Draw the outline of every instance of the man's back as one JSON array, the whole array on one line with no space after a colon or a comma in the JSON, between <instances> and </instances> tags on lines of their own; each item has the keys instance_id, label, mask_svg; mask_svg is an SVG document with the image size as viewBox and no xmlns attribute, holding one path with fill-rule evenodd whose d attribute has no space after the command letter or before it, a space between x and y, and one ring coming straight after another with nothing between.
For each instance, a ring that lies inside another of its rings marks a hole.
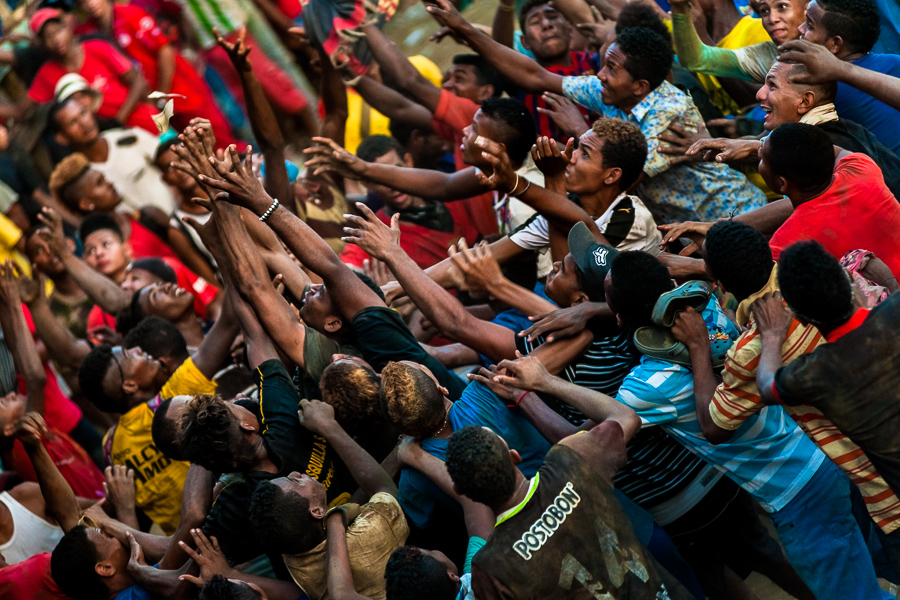
<instances>
[{"instance_id":1,"label":"man's back","mask_svg":"<svg viewBox=\"0 0 900 600\"><path fill-rule=\"evenodd\" d=\"M833 184L821 195L798 206L784 224L778 229L769 242L776 260L783 249L796 241L813 239L821 243L830 254L839 259L849 251L862 248L872 252L896 274L900 272L900 244L896 236L900 228L900 205L886 186L880 170L870 158L862 154L854 153L840 158L835 169Z\"/></svg>"},{"instance_id":2,"label":"man's back","mask_svg":"<svg viewBox=\"0 0 900 600\"><path fill-rule=\"evenodd\" d=\"M644 599L691 597L654 559L640 543L613 494L613 488L572 449L558 445L550 450L539 472L532 481L528 496L520 505L500 515L491 537L473 560L472 582L476 597L482 600L498 598L534 599L603 597L608 594L615 598Z\"/></svg>"},{"instance_id":3,"label":"man's back","mask_svg":"<svg viewBox=\"0 0 900 600\"><path fill-rule=\"evenodd\" d=\"M843 119L818 124L817 126L826 132L834 145L844 149L852 153L857 152L867 155L876 163L881 170L887 187L895 197L900 196L900 157L884 145L867 129L858 123Z\"/></svg>"},{"instance_id":4,"label":"man's back","mask_svg":"<svg viewBox=\"0 0 900 600\"><path fill-rule=\"evenodd\" d=\"M819 409L833 422L835 426L863 449L875 467L895 493L900 489L900 438L895 434L900 428L900 340L895 331L900 313L900 296L894 295L872 311L860 309L848 323L826 336L829 342L778 371L774 386L779 398L787 405L807 404Z\"/></svg>"},{"instance_id":5,"label":"man's back","mask_svg":"<svg viewBox=\"0 0 900 600\"><path fill-rule=\"evenodd\" d=\"M839 83L837 95L834 102L840 117L859 123L870 131L886 146L895 152L900 152L900 112L867 94L843 83ZM855 61L854 64L865 69L900 77L900 56L892 54L878 54L870 53Z\"/></svg>"}]
</instances>

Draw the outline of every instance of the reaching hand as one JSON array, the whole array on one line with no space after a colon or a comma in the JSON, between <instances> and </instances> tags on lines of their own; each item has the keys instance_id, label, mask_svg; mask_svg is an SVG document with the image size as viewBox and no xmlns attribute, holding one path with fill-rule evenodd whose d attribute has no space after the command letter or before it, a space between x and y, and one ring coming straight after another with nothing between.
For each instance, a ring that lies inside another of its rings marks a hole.
<instances>
[{"instance_id":1,"label":"reaching hand","mask_svg":"<svg viewBox=\"0 0 900 600\"><path fill-rule=\"evenodd\" d=\"M799 39L786 42L779 47L778 61L802 63L806 66L808 74L792 76L791 83L816 84L825 83L833 81L841 81L845 74L849 64L843 61L829 51L825 46Z\"/></svg>"},{"instance_id":2,"label":"reaching hand","mask_svg":"<svg viewBox=\"0 0 900 600\"><path fill-rule=\"evenodd\" d=\"M709 354L710 342L708 329L705 322L700 314L693 307L688 307L687 309L677 314L671 331L676 340L686 345L692 352L705 351Z\"/></svg>"},{"instance_id":3,"label":"reaching hand","mask_svg":"<svg viewBox=\"0 0 900 600\"><path fill-rule=\"evenodd\" d=\"M272 200L265 191L260 181L254 174L252 168L252 149L248 144L245 162L239 159L235 145L231 144L224 153L224 159L209 157L209 162L214 168L219 178L212 179L204 175L199 176L201 182L226 194L217 194L216 200L225 200L230 203L245 207L254 212L262 213L272 204Z\"/></svg>"},{"instance_id":4,"label":"reaching hand","mask_svg":"<svg viewBox=\"0 0 900 600\"><path fill-rule=\"evenodd\" d=\"M465 283L466 289L483 291L489 293L501 284L506 279L486 242L480 242L473 248L469 248L464 239L461 239L456 247L451 246L449 250L450 257L455 267L463 274Z\"/></svg>"},{"instance_id":5,"label":"reaching hand","mask_svg":"<svg viewBox=\"0 0 900 600\"><path fill-rule=\"evenodd\" d=\"M509 404L515 403L522 397L524 390L509 384L501 382L496 379L499 376L507 374L506 369L498 369L497 365L492 365L490 369L482 367L475 372L469 373L467 377L471 381L479 382L486 386L496 395L505 401Z\"/></svg>"},{"instance_id":6,"label":"reaching hand","mask_svg":"<svg viewBox=\"0 0 900 600\"><path fill-rule=\"evenodd\" d=\"M573 102L564 96L549 92L545 92L542 96L548 108L537 107L539 113L549 116L554 122L560 130L568 135L577 137L586 132L589 128L584 116Z\"/></svg>"},{"instance_id":7,"label":"reaching hand","mask_svg":"<svg viewBox=\"0 0 900 600\"><path fill-rule=\"evenodd\" d=\"M455 32L459 32L470 25L468 21L464 18L449 0L436 0L434 4L427 4L426 9L436 20L440 24Z\"/></svg>"},{"instance_id":8,"label":"reaching hand","mask_svg":"<svg viewBox=\"0 0 900 600\"><path fill-rule=\"evenodd\" d=\"M517 351L518 360L502 360L498 367L506 371L507 375L499 374L493 378L499 383L514 386L523 390L536 391L542 391L550 380L552 376L540 360L533 356L523 356Z\"/></svg>"},{"instance_id":9,"label":"reaching hand","mask_svg":"<svg viewBox=\"0 0 900 600\"><path fill-rule=\"evenodd\" d=\"M761 145L760 141L752 140L721 138L699 140L691 145L686 152L687 156L706 161L726 162L733 162L756 156Z\"/></svg>"},{"instance_id":10,"label":"reaching hand","mask_svg":"<svg viewBox=\"0 0 900 600\"><path fill-rule=\"evenodd\" d=\"M63 226L63 221L61 216L54 209L45 206L38 215L38 219L46 228L39 231L39 235L49 246L52 252L61 257L70 251L66 241Z\"/></svg>"},{"instance_id":11,"label":"reaching hand","mask_svg":"<svg viewBox=\"0 0 900 600\"><path fill-rule=\"evenodd\" d=\"M24 446L29 450L34 449L41 445L42 438L50 435L46 424L42 416L36 412L29 412L17 422L14 436L21 441Z\"/></svg>"},{"instance_id":12,"label":"reaching hand","mask_svg":"<svg viewBox=\"0 0 900 600\"><path fill-rule=\"evenodd\" d=\"M590 318L589 314L590 304L586 302L572 306L528 317L534 324L517 335L521 337L527 337L527 341L532 342L539 336L546 336L546 342L577 336L585 329Z\"/></svg>"},{"instance_id":13,"label":"reaching hand","mask_svg":"<svg viewBox=\"0 0 900 600\"><path fill-rule=\"evenodd\" d=\"M16 279L16 269L13 262L9 259L6 259L3 264L0 264L0 302L9 309L17 309L21 303L21 299L19 291L19 286Z\"/></svg>"},{"instance_id":14,"label":"reaching hand","mask_svg":"<svg viewBox=\"0 0 900 600\"><path fill-rule=\"evenodd\" d=\"M217 219L211 217L202 225L191 216L183 216L182 221L194 229L197 233L201 241L208 251L214 256L219 256L221 252L221 239L219 235ZM215 205L211 202L198 198L193 198L194 202L210 210L215 210Z\"/></svg>"},{"instance_id":15,"label":"reaching hand","mask_svg":"<svg viewBox=\"0 0 900 600\"><path fill-rule=\"evenodd\" d=\"M564 177L565 171L567 166L570 162L574 148L574 139L570 138L567 142L565 150L561 151L557 143L551 138L544 136L540 136L536 141L531 150L532 157L539 170L544 174L547 179L559 178Z\"/></svg>"},{"instance_id":16,"label":"reaching hand","mask_svg":"<svg viewBox=\"0 0 900 600\"><path fill-rule=\"evenodd\" d=\"M20 298L22 302L29 306L38 301L46 298L43 292L45 288L45 278L44 274L39 272L33 266L32 271L37 274L37 278L30 278L20 273L16 279Z\"/></svg>"},{"instance_id":17,"label":"reaching hand","mask_svg":"<svg viewBox=\"0 0 900 600\"><path fill-rule=\"evenodd\" d=\"M479 135L475 140L475 145L482 149L482 157L492 165L493 173L489 176L479 171L478 178L481 183L493 189L511 194L515 192L521 179L516 173L512 166L504 144L498 143Z\"/></svg>"},{"instance_id":18,"label":"reaching hand","mask_svg":"<svg viewBox=\"0 0 900 600\"><path fill-rule=\"evenodd\" d=\"M701 123L699 131L692 134L679 125L671 124L665 132L659 134L658 138L660 142L665 142L667 145L660 144L657 149L660 153L672 156L667 162L672 165L692 161L697 161L701 158L688 153L689 149L698 142L709 139L710 136L705 126Z\"/></svg>"},{"instance_id":19,"label":"reaching hand","mask_svg":"<svg viewBox=\"0 0 900 600\"><path fill-rule=\"evenodd\" d=\"M349 214L344 216L353 227L344 227L345 237L341 237L346 242L355 244L377 260L386 261L395 253L402 252L399 243L400 238L399 219L399 214L395 213L392 217L390 226L385 225L365 203L358 202L356 206L364 217Z\"/></svg>"},{"instance_id":20,"label":"reaching hand","mask_svg":"<svg viewBox=\"0 0 900 600\"><path fill-rule=\"evenodd\" d=\"M390 270L386 267L385 263L375 258L363 260L363 272L380 287L384 286L395 280Z\"/></svg>"},{"instance_id":21,"label":"reaching hand","mask_svg":"<svg viewBox=\"0 0 900 600\"><path fill-rule=\"evenodd\" d=\"M793 317L790 311L785 305L781 292L767 293L752 303L751 310L759 332L762 337L774 336L783 340L785 337Z\"/></svg>"},{"instance_id":22,"label":"reaching hand","mask_svg":"<svg viewBox=\"0 0 900 600\"><path fill-rule=\"evenodd\" d=\"M356 180L363 178L366 170L366 162L346 150L329 138L319 137L313 137L313 141L320 145L305 149L304 153L312 156L306 163L307 168L314 168L313 175L317 175L326 172L333 172L344 178Z\"/></svg>"},{"instance_id":23,"label":"reaching hand","mask_svg":"<svg viewBox=\"0 0 900 600\"><path fill-rule=\"evenodd\" d=\"M172 149L181 160L172 162L172 167L191 175L199 183L199 175L204 175L214 179L217 175L215 170L209 161L209 157L215 156L215 139L211 129L208 125L208 121L187 126L179 136L180 144L173 145ZM194 119L191 124L198 120Z\"/></svg>"},{"instance_id":24,"label":"reaching hand","mask_svg":"<svg viewBox=\"0 0 900 600\"><path fill-rule=\"evenodd\" d=\"M112 518L106 511L107 507L109 506L107 498L101 498L101 499L87 508L83 512L83 516L93 522L93 524L102 530L111 522Z\"/></svg>"},{"instance_id":25,"label":"reaching hand","mask_svg":"<svg viewBox=\"0 0 900 600\"><path fill-rule=\"evenodd\" d=\"M701 279L711 281L714 279L706 272L705 262L702 259L662 252L656 256L660 262L667 267L671 278L684 280L695 279Z\"/></svg>"},{"instance_id":26,"label":"reaching hand","mask_svg":"<svg viewBox=\"0 0 900 600\"><path fill-rule=\"evenodd\" d=\"M315 400L313 401L302 399L299 404L298 417L302 426L313 433L326 437L326 433L336 424L333 407L325 402Z\"/></svg>"},{"instance_id":27,"label":"reaching hand","mask_svg":"<svg viewBox=\"0 0 900 600\"><path fill-rule=\"evenodd\" d=\"M197 547L196 551L192 549L183 541L179 541L180 548L200 567L200 576L181 575L179 579L201 587L215 575L222 575L228 578L233 574L233 570L219 545L216 537L207 538L200 529L192 529L191 534Z\"/></svg>"},{"instance_id":28,"label":"reaching hand","mask_svg":"<svg viewBox=\"0 0 900 600\"><path fill-rule=\"evenodd\" d=\"M213 28L213 32L216 37L217 44L224 49L228 55L233 65L238 72L250 72L252 69L248 56L252 48L245 43L246 33L246 26L243 26L240 30L237 41L234 43L227 42L219 33L218 28Z\"/></svg>"},{"instance_id":29,"label":"reaching hand","mask_svg":"<svg viewBox=\"0 0 900 600\"><path fill-rule=\"evenodd\" d=\"M128 572L133 572L147 566L143 550L140 544L130 532L125 532L130 546L130 556L127 568Z\"/></svg>"},{"instance_id":30,"label":"reaching hand","mask_svg":"<svg viewBox=\"0 0 900 600\"><path fill-rule=\"evenodd\" d=\"M106 496L116 511L116 515L121 515L120 511L128 512L133 510L135 505L135 492L134 471L121 465L107 466L104 472L105 480L103 487Z\"/></svg>"},{"instance_id":31,"label":"reaching hand","mask_svg":"<svg viewBox=\"0 0 900 600\"><path fill-rule=\"evenodd\" d=\"M575 25L578 30L585 38L589 45L598 50L605 44L610 34L614 31L615 21L605 19L600 12L595 6L591 5L591 11L594 21L593 23L579 23Z\"/></svg>"},{"instance_id":32,"label":"reaching hand","mask_svg":"<svg viewBox=\"0 0 900 600\"><path fill-rule=\"evenodd\" d=\"M700 249L708 231L715 224L710 222L702 222L686 221L688 222L665 224L657 227L663 234L663 238L660 244L660 250L664 249L667 244L674 242L683 237L691 239L691 243L678 253L682 256L689 256Z\"/></svg>"}]
</instances>

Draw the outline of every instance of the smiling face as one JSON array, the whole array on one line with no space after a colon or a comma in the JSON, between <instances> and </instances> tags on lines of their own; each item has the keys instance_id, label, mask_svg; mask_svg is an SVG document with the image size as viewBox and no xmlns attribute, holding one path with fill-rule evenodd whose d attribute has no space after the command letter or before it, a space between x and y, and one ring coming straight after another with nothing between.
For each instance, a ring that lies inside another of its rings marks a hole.
<instances>
[{"instance_id":1,"label":"smiling face","mask_svg":"<svg viewBox=\"0 0 900 600\"><path fill-rule=\"evenodd\" d=\"M765 113L764 126L767 131L772 131L780 125L787 122L796 122L800 120L801 114L797 111L803 97L790 83L788 79L788 73L793 66L786 63L776 62L770 70L763 85L757 93L756 98Z\"/></svg>"},{"instance_id":2,"label":"smiling face","mask_svg":"<svg viewBox=\"0 0 900 600\"><path fill-rule=\"evenodd\" d=\"M569 52L571 37L571 27L562 14L548 4L531 7L525 18L522 41L523 46L534 54L538 61L549 61L556 60L564 56Z\"/></svg>"},{"instance_id":3,"label":"smiling face","mask_svg":"<svg viewBox=\"0 0 900 600\"><path fill-rule=\"evenodd\" d=\"M625 69L626 57L619 48L618 44L613 43L609 48L606 55L606 60L603 68L598 75L602 84L601 99L604 105L618 107L623 110L632 108L637 102L634 92L634 80L631 74Z\"/></svg>"},{"instance_id":4,"label":"smiling face","mask_svg":"<svg viewBox=\"0 0 900 600\"><path fill-rule=\"evenodd\" d=\"M133 268L133 264L127 268L125 278L121 285L122 289L130 294L132 294L146 287L164 282L159 277L150 272L143 269Z\"/></svg>"},{"instance_id":5,"label":"smiling face","mask_svg":"<svg viewBox=\"0 0 900 600\"><path fill-rule=\"evenodd\" d=\"M604 186L604 182L608 174L604 167L602 154L603 140L592 131L588 131L579 138L577 148L574 149L571 159L565 170L566 182L566 190L577 195L595 193Z\"/></svg>"},{"instance_id":6,"label":"smiling face","mask_svg":"<svg viewBox=\"0 0 900 600\"><path fill-rule=\"evenodd\" d=\"M364 181L363 185L370 192L374 194L388 207L394 211L400 211L408 209L415 204L417 199L404 193L398 191L388 186ZM379 164L403 167L412 167L411 157L408 155L401 157L396 150L392 150L382 156L375 159L374 163Z\"/></svg>"},{"instance_id":7,"label":"smiling face","mask_svg":"<svg viewBox=\"0 0 900 600\"><path fill-rule=\"evenodd\" d=\"M157 316L169 321L174 322L193 314L193 296L175 284L169 283L157 283L144 288L140 294L138 302L145 316Z\"/></svg>"},{"instance_id":8,"label":"smiling face","mask_svg":"<svg viewBox=\"0 0 900 600\"><path fill-rule=\"evenodd\" d=\"M84 241L83 257L88 264L101 273L117 281L124 277L125 270L130 261L130 249L115 232L107 229L100 229L89 234Z\"/></svg>"}]
</instances>

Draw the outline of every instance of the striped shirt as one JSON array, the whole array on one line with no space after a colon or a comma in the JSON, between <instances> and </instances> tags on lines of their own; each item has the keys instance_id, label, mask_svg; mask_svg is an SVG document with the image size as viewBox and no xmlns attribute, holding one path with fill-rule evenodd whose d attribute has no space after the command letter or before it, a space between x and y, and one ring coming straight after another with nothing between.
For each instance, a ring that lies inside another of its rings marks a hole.
<instances>
[{"instance_id":1,"label":"striped shirt","mask_svg":"<svg viewBox=\"0 0 900 600\"><path fill-rule=\"evenodd\" d=\"M249 8L244 4L245 0L177 0L184 9L184 13L194 32L200 45L204 49L209 49L214 47L217 43L212 31L215 27L222 36L226 36L247 23L250 12Z\"/></svg>"},{"instance_id":2,"label":"striped shirt","mask_svg":"<svg viewBox=\"0 0 900 600\"><path fill-rule=\"evenodd\" d=\"M840 467L859 488L871 517L886 534L900 527L900 501L874 467L862 449L838 430L822 412L808 405L791 406L783 405L784 409L802 429L836 465ZM723 373L723 382L717 389L709 408L712 420L721 428L731 430L739 428L746 420L764 407L757 388L756 373L763 343L748 307L765 293L777 290L777 265L766 287L743 301L738 310L738 319L748 324L749 328L728 352ZM801 355L809 353L826 341L814 326L805 326L795 319L791 323L782 349L784 365L789 364Z\"/></svg>"},{"instance_id":3,"label":"striped shirt","mask_svg":"<svg viewBox=\"0 0 900 600\"><path fill-rule=\"evenodd\" d=\"M645 356L622 384L616 399L635 410L645 427L657 425L687 447L724 472L749 493L769 512L781 510L798 494L820 466L825 457L778 406L770 406L747 418L745 424L737 430L729 443L717 446L706 441L696 416L692 373L689 368ZM702 312L708 328L737 336L737 330L725 317L713 296Z\"/></svg>"}]
</instances>

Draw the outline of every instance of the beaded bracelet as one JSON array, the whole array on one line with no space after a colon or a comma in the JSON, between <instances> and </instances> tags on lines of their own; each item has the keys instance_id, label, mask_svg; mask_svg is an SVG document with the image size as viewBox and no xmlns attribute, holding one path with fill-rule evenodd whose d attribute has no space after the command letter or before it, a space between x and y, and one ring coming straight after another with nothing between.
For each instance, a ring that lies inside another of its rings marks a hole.
<instances>
[{"instance_id":1,"label":"beaded bracelet","mask_svg":"<svg viewBox=\"0 0 900 600\"><path fill-rule=\"evenodd\" d=\"M264 222L274 211L280 204L277 198L275 198L271 206L264 212L262 216L259 217L259 221Z\"/></svg>"}]
</instances>

